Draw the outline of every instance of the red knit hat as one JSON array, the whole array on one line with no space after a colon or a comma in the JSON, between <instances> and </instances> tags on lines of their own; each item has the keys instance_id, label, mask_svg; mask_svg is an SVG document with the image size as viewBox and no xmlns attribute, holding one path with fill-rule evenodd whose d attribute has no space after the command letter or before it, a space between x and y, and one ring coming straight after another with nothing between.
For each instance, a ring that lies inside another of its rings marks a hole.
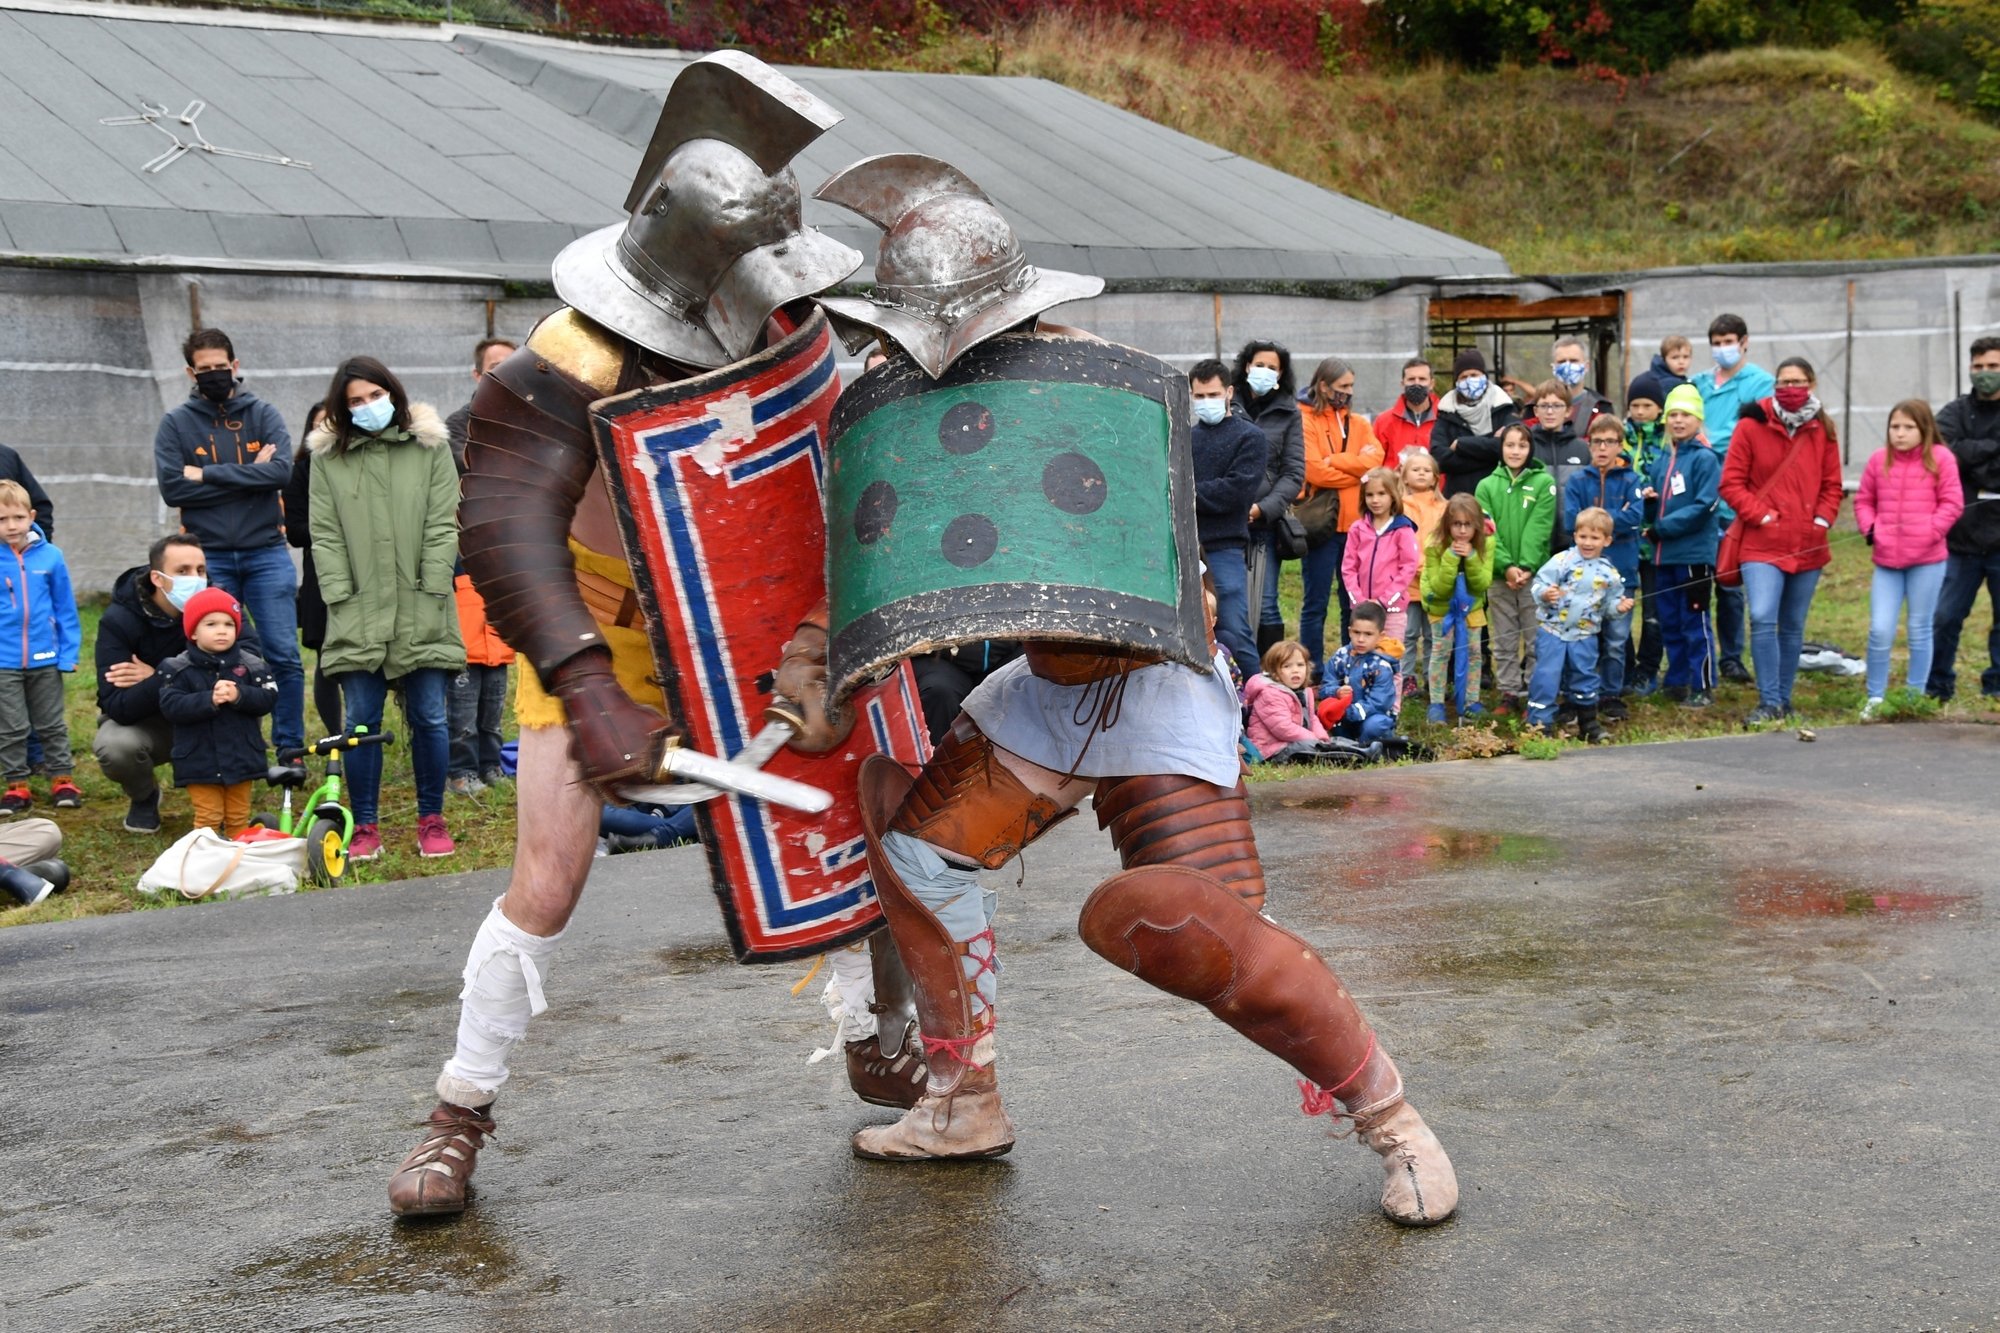
<instances>
[{"instance_id":1,"label":"red knit hat","mask_svg":"<svg viewBox=\"0 0 2000 1333\"><path fill-rule=\"evenodd\" d=\"M198 625L206 615L217 612L227 613L232 619L240 635L245 614L238 600L223 589L211 586L197 593L189 599L183 610L183 624L185 636L192 638Z\"/></svg>"}]
</instances>

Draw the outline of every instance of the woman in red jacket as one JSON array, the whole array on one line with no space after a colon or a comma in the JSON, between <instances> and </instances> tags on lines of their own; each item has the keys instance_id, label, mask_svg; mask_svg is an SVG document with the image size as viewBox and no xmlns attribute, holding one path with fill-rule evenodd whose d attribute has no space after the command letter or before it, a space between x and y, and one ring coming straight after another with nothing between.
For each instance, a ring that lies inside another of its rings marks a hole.
<instances>
[{"instance_id":1,"label":"woman in red jacket","mask_svg":"<svg viewBox=\"0 0 2000 1333\"><path fill-rule=\"evenodd\" d=\"M1743 533L1741 551L1742 586L1748 605L1759 706L1745 719L1746 728L1781 721L1789 716L1807 615L1821 570L1830 562L1829 530L1840 509L1842 476L1837 434L1816 395L1816 376L1808 361L1795 357L1779 363L1773 396L1744 408L1731 439L1721 481L1721 498L1736 511Z\"/></svg>"}]
</instances>

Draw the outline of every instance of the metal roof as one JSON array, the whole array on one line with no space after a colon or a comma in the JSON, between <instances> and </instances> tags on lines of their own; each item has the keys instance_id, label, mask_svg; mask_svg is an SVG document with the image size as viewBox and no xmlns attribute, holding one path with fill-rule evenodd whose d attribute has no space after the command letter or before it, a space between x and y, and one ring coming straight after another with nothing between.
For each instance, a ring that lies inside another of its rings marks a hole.
<instances>
[{"instance_id":1,"label":"metal roof","mask_svg":"<svg viewBox=\"0 0 2000 1333\"><path fill-rule=\"evenodd\" d=\"M53 257L546 279L553 254L575 236L615 220L666 88L690 57L467 29L374 25L247 14L0 0L0 253ZM862 155L916 149L950 160L983 186L1013 220L1036 263L1102 274L1115 286L1169 289L1355 283L1507 273L1499 254L1331 192L1044 80L798 68L786 71L848 117L795 164L806 189ZM172 144L152 127L98 123L164 104L168 130L193 138L170 118L199 99L198 130L214 146L309 161L311 169L193 151L152 174L140 169ZM879 233L843 210L809 201L807 220L871 255Z\"/></svg>"}]
</instances>

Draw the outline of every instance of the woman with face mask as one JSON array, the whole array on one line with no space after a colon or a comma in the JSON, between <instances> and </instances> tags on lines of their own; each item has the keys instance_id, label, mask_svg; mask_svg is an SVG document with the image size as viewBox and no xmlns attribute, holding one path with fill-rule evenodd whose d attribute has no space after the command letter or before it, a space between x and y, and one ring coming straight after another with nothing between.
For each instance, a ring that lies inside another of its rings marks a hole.
<instances>
[{"instance_id":1,"label":"woman with face mask","mask_svg":"<svg viewBox=\"0 0 2000 1333\"><path fill-rule=\"evenodd\" d=\"M1479 481L1490 475L1501 459L1499 432L1521 419L1511 396L1490 377L1484 356L1476 347L1458 353L1453 364L1453 389L1439 400L1430 446L1446 495L1471 494Z\"/></svg>"},{"instance_id":2,"label":"woman with face mask","mask_svg":"<svg viewBox=\"0 0 2000 1333\"><path fill-rule=\"evenodd\" d=\"M1795 356L1778 364L1772 395L1743 408L1724 461L1720 489L1722 500L1735 510L1741 533L1742 589L1748 605L1751 645L1760 704L1744 721L1749 729L1783 721L1792 715L1792 695L1808 611L1822 569L1830 562L1829 532L1842 500L1842 471L1837 432L1816 394L1816 375L1808 361Z\"/></svg>"},{"instance_id":3,"label":"woman with face mask","mask_svg":"<svg viewBox=\"0 0 2000 1333\"><path fill-rule=\"evenodd\" d=\"M1264 431L1269 445L1265 482L1251 511L1248 577L1258 654L1286 636L1277 598L1279 567L1285 556L1277 540L1277 526L1299 493L1304 477L1303 447L1299 404L1295 395L1292 361L1288 349L1271 340L1251 340L1239 351L1233 370L1234 401L1249 419Z\"/></svg>"},{"instance_id":4,"label":"woman with face mask","mask_svg":"<svg viewBox=\"0 0 2000 1333\"><path fill-rule=\"evenodd\" d=\"M347 726L379 732L390 682L399 682L405 695L417 792L417 849L423 857L450 855L455 849L441 816L448 761L447 694L449 678L467 664L455 604L453 576L457 553L458 478L444 423L430 405L410 403L401 382L377 360L354 356L336 370L325 401L326 417L305 442L312 459L310 530L319 588L328 610L319 666L341 682ZM346 763L356 825L349 858L371 860L382 851L377 815L383 748L371 745L351 751Z\"/></svg>"},{"instance_id":5,"label":"woman with face mask","mask_svg":"<svg viewBox=\"0 0 2000 1333\"><path fill-rule=\"evenodd\" d=\"M1305 643L1317 669L1323 660L1325 619L1336 576L1344 559L1348 531L1362 515L1360 480L1366 472L1383 464L1384 453L1366 416L1352 411L1355 375L1350 365L1331 356L1317 365L1301 414L1304 425L1306 494L1331 491L1339 498L1335 532L1325 542L1308 550L1302 564L1301 641ZM1351 607L1349 591L1343 584L1338 593L1341 644L1346 643Z\"/></svg>"}]
</instances>

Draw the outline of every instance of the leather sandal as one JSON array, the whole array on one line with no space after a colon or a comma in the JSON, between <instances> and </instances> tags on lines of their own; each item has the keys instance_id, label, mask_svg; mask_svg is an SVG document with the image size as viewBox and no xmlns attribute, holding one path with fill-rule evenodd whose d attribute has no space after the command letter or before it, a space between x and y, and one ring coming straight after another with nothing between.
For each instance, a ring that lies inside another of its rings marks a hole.
<instances>
[{"instance_id":1,"label":"leather sandal","mask_svg":"<svg viewBox=\"0 0 2000 1333\"><path fill-rule=\"evenodd\" d=\"M1441 1143L1410 1103L1399 1098L1385 1107L1353 1116L1357 1138L1382 1156L1385 1178L1380 1207L1390 1219L1407 1227L1435 1226L1451 1217L1457 1209L1459 1193L1454 1171Z\"/></svg>"},{"instance_id":2,"label":"leather sandal","mask_svg":"<svg viewBox=\"0 0 2000 1333\"><path fill-rule=\"evenodd\" d=\"M489 1107L474 1109L440 1101L425 1122L427 1135L399 1166L388 1183L391 1212L398 1216L428 1216L458 1214L466 1209L469 1182L475 1166L477 1152L496 1131Z\"/></svg>"}]
</instances>

